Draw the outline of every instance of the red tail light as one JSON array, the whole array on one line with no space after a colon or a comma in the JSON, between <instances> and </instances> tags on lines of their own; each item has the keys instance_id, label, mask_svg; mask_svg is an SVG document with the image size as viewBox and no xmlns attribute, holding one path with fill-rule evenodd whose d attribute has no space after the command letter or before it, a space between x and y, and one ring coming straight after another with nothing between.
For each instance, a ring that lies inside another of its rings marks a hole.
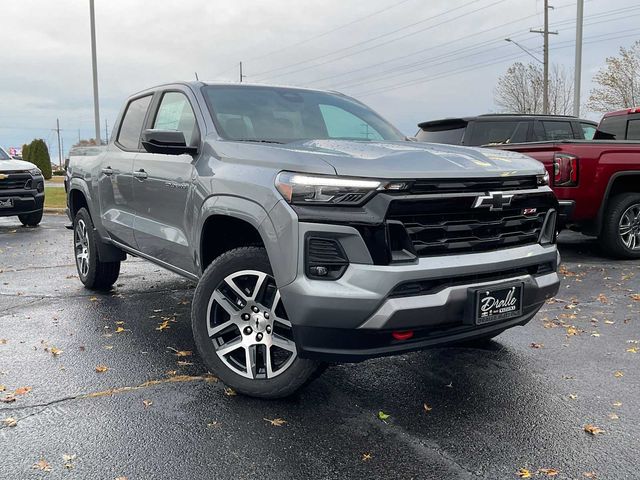
<instances>
[{"instance_id":1,"label":"red tail light","mask_svg":"<svg viewBox=\"0 0 640 480\"><path fill-rule=\"evenodd\" d=\"M578 182L578 157L564 153L556 153L554 157L554 185L557 186L570 187L577 186Z\"/></svg>"}]
</instances>

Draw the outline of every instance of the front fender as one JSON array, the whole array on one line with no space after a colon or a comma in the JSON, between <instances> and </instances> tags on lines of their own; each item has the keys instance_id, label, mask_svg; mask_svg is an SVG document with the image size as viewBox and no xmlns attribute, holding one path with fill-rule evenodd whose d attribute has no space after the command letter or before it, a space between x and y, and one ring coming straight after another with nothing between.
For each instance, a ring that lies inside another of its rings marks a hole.
<instances>
[{"instance_id":1,"label":"front fender","mask_svg":"<svg viewBox=\"0 0 640 480\"><path fill-rule=\"evenodd\" d=\"M268 254L276 282L279 287L292 282L295 278L297 270L298 246L297 236L298 232L294 213L284 211L279 207L279 203L268 213L260 204L244 198L228 195L216 195L206 199L202 206L199 220L196 227L198 235L202 232L206 221L209 217L216 215L233 217L246 222L253 226L259 233ZM198 266L202 269L201 248L197 249L196 256ZM271 214L276 216L276 223L272 222Z\"/></svg>"}]
</instances>

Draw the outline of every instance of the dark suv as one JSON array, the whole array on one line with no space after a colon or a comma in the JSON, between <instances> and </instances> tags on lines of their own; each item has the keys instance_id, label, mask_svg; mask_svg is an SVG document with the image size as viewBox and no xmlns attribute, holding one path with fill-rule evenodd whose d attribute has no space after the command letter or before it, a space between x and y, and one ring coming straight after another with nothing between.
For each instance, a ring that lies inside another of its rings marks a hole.
<instances>
[{"instance_id":1,"label":"dark suv","mask_svg":"<svg viewBox=\"0 0 640 480\"><path fill-rule=\"evenodd\" d=\"M438 143L473 146L562 140L569 139L592 139L598 123L569 116L533 115L490 114L473 117L449 118L424 122L419 124L420 129L415 137L422 142Z\"/></svg>"}]
</instances>

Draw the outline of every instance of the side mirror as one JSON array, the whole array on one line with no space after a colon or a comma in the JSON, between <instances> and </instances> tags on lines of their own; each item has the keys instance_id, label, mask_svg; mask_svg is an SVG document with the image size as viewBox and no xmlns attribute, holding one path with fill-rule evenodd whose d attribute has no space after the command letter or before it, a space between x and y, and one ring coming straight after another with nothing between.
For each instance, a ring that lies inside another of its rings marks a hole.
<instances>
[{"instance_id":1,"label":"side mirror","mask_svg":"<svg viewBox=\"0 0 640 480\"><path fill-rule=\"evenodd\" d=\"M64 163L64 170L67 170L70 162L70 159L69 158L65 158Z\"/></svg>"},{"instance_id":2,"label":"side mirror","mask_svg":"<svg viewBox=\"0 0 640 480\"><path fill-rule=\"evenodd\" d=\"M142 132L142 144L145 150L150 153L173 155L189 154L192 155L196 154L198 150L197 147L187 146L183 131L152 129L148 129Z\"/></svg>"}]
</instances>

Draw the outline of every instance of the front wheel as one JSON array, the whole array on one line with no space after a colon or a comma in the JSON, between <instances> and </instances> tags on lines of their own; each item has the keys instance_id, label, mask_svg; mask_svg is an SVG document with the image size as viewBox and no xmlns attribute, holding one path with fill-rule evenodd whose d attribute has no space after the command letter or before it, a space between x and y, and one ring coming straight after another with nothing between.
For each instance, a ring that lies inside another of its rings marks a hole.
<instances>
[{"instance_id":1,"label":"front wheel","mask_svg":"<svg viewBox=\"0 0 640 480\"><path fill-rule=\"evenodd\" d=\"M43 216L43 210L39 210L39 211L27 214L18 215L20 222L25 226L34 227L38 225L41 221Z\"/></svg>"},{"instance_id":2,"label":"front wheel","mask_svg":"<svg viewBox=\"0 0 640 480\"><path fill-rule=\"evenodd\" d=\"M108 290L116 281L119 275L120 267L120 261L112 262L104 262L100 260L98 248L99 237L94 227L90 214L86 208L81 208L77 213L74 219L74 251L79 278L86 287L93 290Z\"/></svg>"},{"instance_id":3,"label":"front wheel","mask_svg":"<svg viewBox=\"0 0 640 480\"><path fill-rule=\"evenodd\" d=\"M611 199L605 211L600 239L602 245L604 249L605 253L621 258L636 259L640 258L640 194L636 193L626 193L615 196Z\"/></svg>"},{"instance_id":4,"label":"front wheel","mask_svg":"<svg viewBox=\"0 0 640 480\"><path fill-rule=\"evenodd\" d=\"M292 325L288 318L272 273L268 257L264 248L254 247L245 247L229 251L217 258L205 271L196 289L192 311L192 324L195 341L199 352L210 371L239 393L262 398L280 398L290 395L309 381L319 372L322 366L319 362L299 358L293 336Z\"/></svg>"}]
</instances>

